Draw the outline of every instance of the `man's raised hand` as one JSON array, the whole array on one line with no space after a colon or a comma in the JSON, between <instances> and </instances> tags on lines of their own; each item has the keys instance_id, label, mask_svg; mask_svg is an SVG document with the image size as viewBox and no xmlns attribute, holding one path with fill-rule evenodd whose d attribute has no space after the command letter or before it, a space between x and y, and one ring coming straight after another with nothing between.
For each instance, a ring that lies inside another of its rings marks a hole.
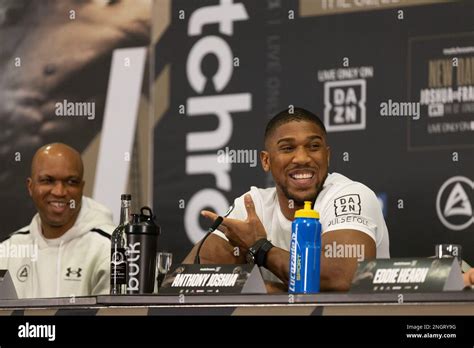
<instances>
[{"instance_id":1,"label":"man's raised hand","mask_svg":"<svg viewBox=\"0 0 474 348\"><path fill-rule=\"evenodd\" d=\"M229 218L225 218L218 229L225 234L231 244L240 248L246 250L260 239L268 237L262 223L256 213L255 206L250 194L246 194L244 197L244 202L247 213L247 219L243 221ZM209 211L202 211L201 214L207 218L211 219L213 222L218 216L218 215Z\"/></svg>"}]
</instances>

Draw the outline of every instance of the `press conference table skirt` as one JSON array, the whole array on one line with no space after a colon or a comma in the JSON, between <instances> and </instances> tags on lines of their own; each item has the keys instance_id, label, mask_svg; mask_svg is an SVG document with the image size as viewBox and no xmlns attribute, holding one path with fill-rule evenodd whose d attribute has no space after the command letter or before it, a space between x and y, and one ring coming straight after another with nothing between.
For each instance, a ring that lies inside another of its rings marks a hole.
<instances>
[{"instance_id":1,"label":"press conference table skirt","mask_svg":"<svg viewBox=\"0 0 474 348\"><path fill-rule=\"evenodd\" d=\"M433 293L399 294L395 293L375 294L327 293L313 295L292 295L288 294L270 295L195 295L177 296L149 295L102 296L92 297L60 298L9 300L0 300L0 315L106 315L137 315L141 316L154 315L297 315L305 316L314 315L332 316L351 315L361 316L366 315L402 315L407 316L414 315L419 316L442 315L467 315L472 316L474 312L474 291L464 291Z\"/></svg>"}]
</instances>

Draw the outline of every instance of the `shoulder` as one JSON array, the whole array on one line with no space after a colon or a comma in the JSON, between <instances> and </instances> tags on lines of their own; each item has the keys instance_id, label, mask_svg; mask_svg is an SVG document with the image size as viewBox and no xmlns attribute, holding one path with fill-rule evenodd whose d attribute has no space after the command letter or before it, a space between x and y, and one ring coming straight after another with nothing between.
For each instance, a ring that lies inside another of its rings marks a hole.
<instances>
[{"instance_id":1,"label":"shoulder","mask_svg":"<svg viewBox=\"0 0 474 348\"><path fill-rule=\"evenodd\" d=\"M99 236L108 240L112 239L111 238L112 230L111 232L110 228L93 228L89 231L94 235L95 235Z\"/></svg>"},{"instance_id":2,"label":"shoulder","mask_svg":"<svg viewBox=\"0 0 474 348\"><path fill-rule=\"evenodd\" d=\"M275 200L276 194L276 189L275 187L265 188L265 189L252 186L249 192L253 198L260 201L264 204L267 204Z\"/></svg>"},{"instance_id":3,"label":"shoulder","mask_svg":"<svg viewBox=\"0 0 474 348\"><path fill-rule=\"evenodd\" d=\"M323 216L329 224L336 221L350 220L354 218L347 218L348 215L357 216L361 216L382 225L383 216L381 206L375 193L367 186L359 182L353 181L339 174L335 178L333 173L329 183L324 186L321 197L318 197L317 204Z\"/></svg>"},{"instance_id":4,"label":"shoulder","mask_svg":"<svg viewBox=\"0 0 474 348\"><path fill-rule=\"evenodd\" d=\"M250 194L254 203L257 214L260 216L264 209L266 209L272 206L276 199L276 188L274 187L264 189L253 186L251 186L250 190L238 197L234 201L234 207L232 212L229 217L240 219L245 219L247 215L245 206L244 201L244 195Z\"/></svg>"},{"instance_id":5,"label":"shoulder","mask_svg":"<svg viewBox=\"0 0 474 348\"><path fill-rule=\"evenodd\" d=\"M94 262L97 262L97 258L106 257L110 251L111 241L111 230L102 226L99 228L92 228L73 239L69 241L69 246L73 248L78 254L89 255L86 257L90 258L95 254Z\"/></svg>"},{"instance_id":6,"label":"shoulder","mask_svg":"<svg viewBox=\"0 0 474 348\"><path fill-rule=\"evenodd\" d=\"M115 227L111 225L101 225L96 227L91 227L86 231L84 231L81 235L76 238L77 242L82 243L93 245L98 245L102 246L105 245L109 245L111 241L111 236Z\"/></svg>"},{"instance_id":7,"label":"shoulder","mask_svg":"<svg viewBox=\"0 0 474 348\"><path fill-rule=\"evenodd\" d=\"M276 189L275 187L265 188L259 188L255 186L251 186L249 191L246 192L237 198L239 200L243 200L245 195L247 194L251 194L252 198L254 198L258 200L265 200L269 198L273 198L276 194Z\"/></svg>"},{"instance_id":8,"label":"shoulder","mask_svg":"<svg viewBox=\"0 0 474 348\"><path fill-rule=\"evenodd\" d=\"M340 174L336 173L331 173L327 179L328 183L324 185L323 192L324 190L324 197L327 200L338 200L342 202L350 200L360 200L362 199L371 201L373 200L377 201L377 198L373 190L364 184L350 179Z\"/></svg>"},{"instance_id":9,"label":"shoulder","mask_svg":"<svg viewBox=\"0 0 474 348\"><path fill-rule=\"evenodd\" d=\"M22 228L12 233L11 233L2 239L1 238L0 243L2 243L8 240L10 241L10 242L19 240L28 239L30 238L30 233L29 226L26 226Z\"/></svg>"},{"instance_id":10,"label":"shoulder","mask_svg":"<svg viewBox=\"0 0 474 348\"><path fill-rule=\"evenodd\" d=\"M111 211L103 205L88 197L83 196L82 202L83 204L84 214L78 223L81 235L85 234L89 237L110 240L112 234L115 228L112 217Z\"/></svg>"},{"instance_id":11,"label":"shoulder","mask_svg":"<svg viewBox=\"0 0 474 348\"><path fill-rule=\"evenodd\" d=\"M265 188L266 189L259 188L255 186L251 186L250 190L242 195L236 199L236 202L241 202L243 206L244 197L245 195L250 194L255 205L258 206L258 205L267 206L273 202L274 200L275 202L276 194L276 189L275 187Z\"/></svg>"}]
</instances>

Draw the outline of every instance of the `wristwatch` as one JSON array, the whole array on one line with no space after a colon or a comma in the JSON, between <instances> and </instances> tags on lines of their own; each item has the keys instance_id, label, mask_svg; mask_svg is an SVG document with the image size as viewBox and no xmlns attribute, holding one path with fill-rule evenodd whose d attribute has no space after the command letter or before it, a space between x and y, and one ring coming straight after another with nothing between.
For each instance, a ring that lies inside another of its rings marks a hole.
<instances>
[{"instance_id":1,"label":"wristwatch","mask_svg":"<svg viewBox=\"0 0 474 348\"><path fill-rule=\"evenodd\" d=\"M265 267L266 261L266 257L269 250L274 247L272 243L266 239L262 238L249 248L246 257L247 262L251 264L255 264L261 267Z\"/></svg>"}]
</instances>

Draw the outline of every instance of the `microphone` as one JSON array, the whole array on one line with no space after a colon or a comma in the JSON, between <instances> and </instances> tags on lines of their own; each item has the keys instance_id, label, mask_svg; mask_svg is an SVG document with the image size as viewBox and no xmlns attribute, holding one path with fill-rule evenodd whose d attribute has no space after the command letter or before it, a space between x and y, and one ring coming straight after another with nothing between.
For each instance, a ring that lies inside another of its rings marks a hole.
<instances>
[{"instance_id":1,"label":"microphone","mask_svg":"<svg viewBox=\"0 0 474 348\"><path fill-rule=\"evenodd\" d=\"M200 264L200 252L201 248L205 241L210 235L211 233L215 231L222 222L223 221L223 217L222 216L218 216L211 226L209 228L206 235L205 236L201 242L198 248L194 261L195 264Z\"/></svg>"},{"instance_id":2,"label":"microphone","mask_svg":"<svg viewBox=\"0 0 474 348\"><path fill-rule=\"evenodd\" d=\"M224 217L227 217L233 210L235 206L235 203L233 203L226 212L222 218L222 216L218 216L211 226L209 228L206 235L205 236L201 242L199 246L194 260L194 264L200 264L200 252L203 245L206 239L210 236L212 232L214 232L223 221Z\"/></svg>"}]
</instances>

